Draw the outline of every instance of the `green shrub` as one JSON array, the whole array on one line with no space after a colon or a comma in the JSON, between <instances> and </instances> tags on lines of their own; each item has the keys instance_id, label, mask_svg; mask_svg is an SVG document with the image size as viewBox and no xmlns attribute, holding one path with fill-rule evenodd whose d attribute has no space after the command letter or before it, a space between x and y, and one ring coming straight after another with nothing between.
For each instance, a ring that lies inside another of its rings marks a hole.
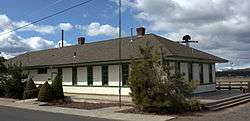
<instances>
[{"instance_id":1,"label":"green shrub","mask_svg":"<svg viewBox=\"0 0 250 121\"><path fill-rule=\"evenodd\" d=\"M38 95L38 100L42 102L48 102L53 99L52 97L53 95L52 94L53 92L51 91L53 91L51 87L48 83L47 81L46 81L41 88Z\"/></svg>"},{"instance_id":2,"label":"green shrub","mask_svg":"<svg viewBox=\"0 0 250 121\"><path fill-rule=\"evenodd\" d=\"M168 63L165 62L163 56L161 58L161 54L152 51L154 48L147 43L146 48L140 48L140 52L143 58L142 60L138 61L133 61L131 65L131 72L129 78L129 86L131 90L131 94L132 100L140 110L148 112L155 112L159 113L172 112L181 112L186 110L189 105L187 98L191 96L192 93L195 88L193 81L188 81L183 78L184 74L177 73L175 74L170 74L170 70L171 68Z\"/></svg>"},{"instance_id":3,"label":"green shrub","mask_svg":"<svg viewBox=\"0 0 250 121\"><path fill-rule=\"evenodd\" d=\"M63 89L62 82L62 76L59 74L57 74L57 75L53 81L51 87L52 85L53 93L53 98L56 99L63 99L64 97Z\"/></svg>"},{"instance_id":4,"label":"green shrub","mask_svg":"<svg viewBox=\"0 0 250 121\"><path fill-rule=\"evenodd\" d=\"M35 84L33 80L32 79L31 77L27 82L24 92L23 97L23 99L28 99L37 98L38 94L38 89L37 89Z\"/></svg>"},{"instance_id":5,"label":"green shrub","mask_svg":"<svg viewBox=\"0 0 250 121\"><path fill-rule=\"evenodd\" d=\"M201 108L201 104L199 100L195 98L191 98L188 102L188 104L189 102L188 107L189 105L188 110L193 111L199 111Z\"/></svg>"}]
</instances>

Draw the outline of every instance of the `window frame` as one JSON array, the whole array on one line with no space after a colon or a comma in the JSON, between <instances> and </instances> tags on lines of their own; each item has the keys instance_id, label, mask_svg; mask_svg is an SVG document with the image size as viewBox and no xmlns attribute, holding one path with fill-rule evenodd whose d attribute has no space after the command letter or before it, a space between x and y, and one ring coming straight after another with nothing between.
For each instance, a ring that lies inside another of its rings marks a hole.
<instances>
[{"instance_id":1,"label":"window frame","mask_svg":"<svg viewBox=\"0 0 250 121\"><path fill-rule=\"evenodd\" d=\"M48 69L46 68L39 68L37 72L37 74L47 74L48 73Z\"/></svg>"},{"instance_id":2,"label":"window frame","mask_svg":"<svg viewBox=\"0 0 250 121\"><path fill-rule=\"evenodd\" d=\"M209 83L213 83L213 64L209 64Z\"/></svg>"},{"instance_id":3,"label":"window frame","mask_svg":"<svg viewBox=\"0 0 250 121\"><path fill-rule=\"evenodd\" d=\"M102 71L102 86L107 86L109 81L109 75L108 77L109 73L108 68L109 70L108 65L103 65L102 67L101 65Z\"/></svg>"},{"instance_id":4,"label":"window frame","mask_svg":"<svg viewBox=\"0 0 250 121\"><path fill-rule=\"evenodd\" d=\"M87 84L88 86L92 86L93 84L93 67L92 66L88 66L87 69Z\"/></svg>"},{"instance_id":5,"label":"window frame","mask_svg":"<svg viewBox=\"0 0 250 121\"><path fill-rule=\"evenodd\" d=\"M129 64L128 63L124 63L123 65L122 63L122 86L127 86L128 85L129 71Z\"/></svg>"}]
</instances>

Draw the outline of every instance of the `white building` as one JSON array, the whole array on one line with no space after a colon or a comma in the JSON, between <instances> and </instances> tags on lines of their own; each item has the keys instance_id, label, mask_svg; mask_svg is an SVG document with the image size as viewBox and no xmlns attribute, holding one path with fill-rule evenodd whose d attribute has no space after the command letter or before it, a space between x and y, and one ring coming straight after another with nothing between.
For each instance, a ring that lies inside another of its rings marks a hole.
<instances>
[{"instance_id":1,"label":"white building","mask_svg":"<svg viewBox=\"0 0 250 121\"><path fill-rule=\"evenodd\" d=\"M154 49L162 50L166 59L174 68L171 72L179 71L185 74L185 79L190 80L196 80L200 83L195 92L199 93L202 92L215 91L215 63L227 62L227 60L218 57L180 44L154 34L145 34L145 28L137 28L137 35L132 37L127 37L121 38L121 59L119 59L119 39L114 39L89 43L85 43L85 39L82 37L78 38L78 45L50 49L25 53L25 54L16 57L9 60L10 63L21 62L26 69L26 71L33 79L37 84L41 84L47 81L51 82L58 72L63 74L63 83L64 91L70 93L99 94L118 95L119 79L119 64L122 63L122 89L121 91L122 95L128 95L130 90L127 86L127 81L129 74L129 66L131 58L140 59L141 57L138 50L140 45L144 45L148 41L156 48Z\"/></svg>"}]
</instances>

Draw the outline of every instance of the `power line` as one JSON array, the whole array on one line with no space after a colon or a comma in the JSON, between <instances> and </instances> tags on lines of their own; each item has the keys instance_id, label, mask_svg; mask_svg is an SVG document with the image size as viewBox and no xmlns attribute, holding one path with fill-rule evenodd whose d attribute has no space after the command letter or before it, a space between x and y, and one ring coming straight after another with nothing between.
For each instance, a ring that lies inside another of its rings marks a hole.
<instances>
[{"instance_id":1,"label":"power line","mask_svg":"<svg viewBox=\"0 0 250 121\"><path fill-rule=\"evenodd\" d=\"M14 29L10 31L4 33L0 35L0 36L13 32L26 27L39 22L47 19L57 15L65 12L74 8L88 3L94 0L87 0L89 1L82 2L78 4L74 5L63 10L59 11L55 13L44 17L34 21L30 23L20 27Z\"/></svg>"}]
</instances>

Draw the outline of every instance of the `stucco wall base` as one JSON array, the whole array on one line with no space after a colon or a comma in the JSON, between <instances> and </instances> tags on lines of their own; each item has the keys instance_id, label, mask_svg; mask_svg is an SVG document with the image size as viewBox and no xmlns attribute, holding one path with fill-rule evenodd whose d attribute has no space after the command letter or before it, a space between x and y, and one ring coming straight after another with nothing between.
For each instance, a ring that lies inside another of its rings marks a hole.
<instances>
[{"instance_id":1,"label":"stucco wall base","mask_svg":"<svg viewBox=\"0 0 250 121\"><path fill-rule=\"evenodd\" d=\"M206 85L199 85L194 92L194 93L198 93L209 92L217 90L216 89L216 84L208 84Z\"/></svg>"},{"instance_id":2,"label":"stucco wall base","mask_svg":"<svg viewBox=\"0 0 250 121\"><path fill-rule=\"evenodd\" d=\"M106 95L104 94L109 95L118 95L119 93L119 88L117 87L85 87L69 86L63 86L64 92L71 93L75 93L90 94L101 94ZM124 88L124 86L121 90L121 94L124 95L129 95L130 89L128 88Z\"/></svg>"}]
</instances>

